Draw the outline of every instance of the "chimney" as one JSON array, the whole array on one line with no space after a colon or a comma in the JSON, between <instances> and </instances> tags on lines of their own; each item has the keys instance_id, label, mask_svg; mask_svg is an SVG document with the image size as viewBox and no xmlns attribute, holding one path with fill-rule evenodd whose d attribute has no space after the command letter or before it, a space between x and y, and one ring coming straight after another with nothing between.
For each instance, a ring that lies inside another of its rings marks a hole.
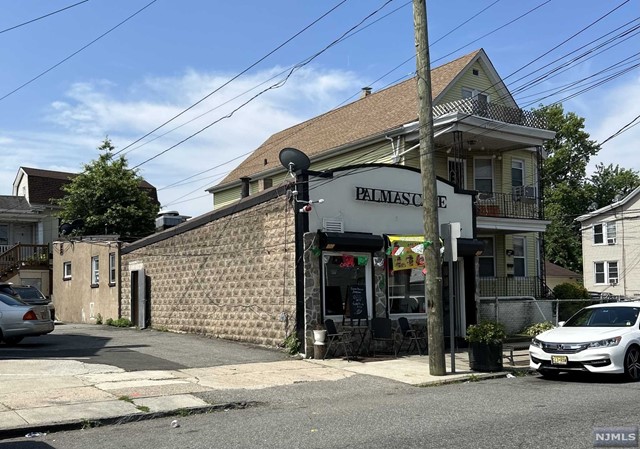
<instances>
[{"instance_id":1,"label":"chimney","mask_svg":"<svg viewBox=\"0 0 640 449\"><path fill-rule=\"evenodd\" d=\"M249 196L250 192L250 182L251 178L249 177L241 177L240 179L242 183L241 198L245 198Z\"/></svg>"},{"instance_id":2,"label":"chimney","mask_svg":"<svg viewBox=\"0 0 640 449\"><path fill-rule=\"evenodd\" d=\"M364 98L370 95L372 90L372 88L370 87L363 87L362 90L361 94L361 98Z\"/></svg>"}]
</instances>

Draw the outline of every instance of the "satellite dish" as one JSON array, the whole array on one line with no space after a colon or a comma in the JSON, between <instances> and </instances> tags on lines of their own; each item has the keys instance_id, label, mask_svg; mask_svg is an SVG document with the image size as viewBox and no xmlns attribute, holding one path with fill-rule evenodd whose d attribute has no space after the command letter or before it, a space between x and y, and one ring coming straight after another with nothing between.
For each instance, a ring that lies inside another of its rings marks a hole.
<instances>
[{"instance_id":1,"label":"satellite dish","mask_svg":"<svg viewBox=\"0 0 640 449\"><path fill-rule=\"evenodd\" d=\"M294 174L292 173L299 170L304 170L308 169L310 165L310 161L307 155L301 151L295 148L288 147L281 150L279 154L279 159L282 165L287 169L288 169L290 174Z\"/></svg>"},{"instance_id":2,"label":"satellite dish","mask_svg":"<svg viewBox=\"0 0 640 449\"><path fill-rule=\"evenodd\" d=\"M71 224L67 223L64 223L59 226L59 234L62 235L67 235L71 233L73 229L73 227Z\"/></svg>"}]
</instances>

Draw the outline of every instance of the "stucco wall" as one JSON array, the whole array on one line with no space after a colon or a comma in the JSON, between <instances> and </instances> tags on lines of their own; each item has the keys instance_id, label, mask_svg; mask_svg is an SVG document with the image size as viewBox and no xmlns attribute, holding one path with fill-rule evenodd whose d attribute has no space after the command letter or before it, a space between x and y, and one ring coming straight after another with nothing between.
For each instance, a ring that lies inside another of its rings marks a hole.
<instances>
[{"instance_id":1,"label":"stucco wall","mask_svg":"<svg viewBox=\"0 0 640 449\"><path fill-rule=\"evenodd\" d=\"M118 278L119 264L118 256L120 243L115 241L96 240L92 241L53 242L53 294L52 299L56 308L56 318L62 321L72 323L95 323L99 314L104 320L110 318L115 319L119 318L118 302L119 298ZM91 259L95 256L99 256L99 281L97 285L92 286L91 279ZM116 253L116 283L109 284L109 253ZM63 266L64 262L71 262L71 279L63 279Z\"/></svg>"},{"instance_id":2,"label":"stucco wall","mask_svg":"<svg viewBox=\"0 0 640 449\"><path fill-rule=\"evenodd\" d=\"M143 268L148 280L150 307L150 327L171 331L194 333L234 340L274 346L280 345L289 333L295 332L295 271L294 216L285 196L280 196L239 212L228 215L203 225L123 254L122 261L122 317L131 318L131 270Z\"/></svg>"}]
</instances>

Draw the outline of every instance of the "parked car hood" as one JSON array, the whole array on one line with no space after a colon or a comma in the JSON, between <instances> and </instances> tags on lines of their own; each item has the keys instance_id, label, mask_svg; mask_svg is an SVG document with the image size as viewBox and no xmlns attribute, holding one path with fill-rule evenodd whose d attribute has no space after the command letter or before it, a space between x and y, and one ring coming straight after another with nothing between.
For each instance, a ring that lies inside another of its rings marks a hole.
<instances>
[{"instance_id":1,"label":"parked car hood","mask_svg":"<svg viewBox=\"0 0 640 449\"><path fill-rule=\"evenodd\" d=\"M632 331L632 327L559 327L539 334L536 338L541 341L555 343L571 343L592 342L623 335Z\"/></svg>"}]
</instances>

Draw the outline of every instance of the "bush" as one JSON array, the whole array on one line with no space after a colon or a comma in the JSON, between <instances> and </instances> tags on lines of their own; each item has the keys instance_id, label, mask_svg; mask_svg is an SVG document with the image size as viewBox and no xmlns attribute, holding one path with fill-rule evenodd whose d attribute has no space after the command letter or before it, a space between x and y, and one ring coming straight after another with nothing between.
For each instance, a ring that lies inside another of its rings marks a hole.
<instances>
[{"instance_id":1,"label":"bush","mask_svg":"<svg viewBox=\"0 0 640 449\"><path fill-rule=\"evenodd\" d=\"M472 343L475 342L490 344L502 343L506 337L506 333L505 326L501 323L494 321L484 321L478 324L468 326L466 340Z\"/></svg>"},{"instance_id":2,"label":"bush","mask_svg":"<svg viewBox=\"0 0 640 449\"><path fill-rule=\"evenodd\" d=\"M553 288L553 292L555 299L589 299L589 294L585 287L576 283L562 283Z\"/></svg>"},{"instance_id":3,"label":"bush","mask_svg":"<svg viewBox=\"0 0 640 449\"><path fill-rule=\"evenodd\" d=\"M583 286L576 283L562 283L553 288L553 292L556 299L584 299L588 300L590 297L588 291ZM590 301L561 301L559 305L558 316L558 321L565 321L573 315L579 310L591 304Z\"/></svg>"},{"instance_id":4,"label":"bush","mask_svg":"<svg viewBox=\"0 0 640 449\"><path fill-rule=\"evenodd\" d=\"M551 329L556 328L554 324L548 321L544 322L538 323L531 325L524 329L522 333L528 336L534 337L543 332Z\"/></svg>"},{"instance_id":5,"label":"bush","mask_svg":"<svg viewBox=\"0 0 640 449\"><path fill-rule=\"evenodd\" d=\"M292 355L297 355L299 352L300 347L300 343L296 335L292 333L284 340L284 346L287 350L288 353Z\"/></svg>"},{"instance_id":6,"label":"bush","mask_svg":"<svg viewBox=\"0 0 640 449\"><path fill-rule=\"evenodd\" d=\"M111 319L113 318L108 318L105 323L105 324L109 326L120 327L131 327L132 323L129 319L125 318L119 318L116 320Z\"/></svg>"}]
</instances>

